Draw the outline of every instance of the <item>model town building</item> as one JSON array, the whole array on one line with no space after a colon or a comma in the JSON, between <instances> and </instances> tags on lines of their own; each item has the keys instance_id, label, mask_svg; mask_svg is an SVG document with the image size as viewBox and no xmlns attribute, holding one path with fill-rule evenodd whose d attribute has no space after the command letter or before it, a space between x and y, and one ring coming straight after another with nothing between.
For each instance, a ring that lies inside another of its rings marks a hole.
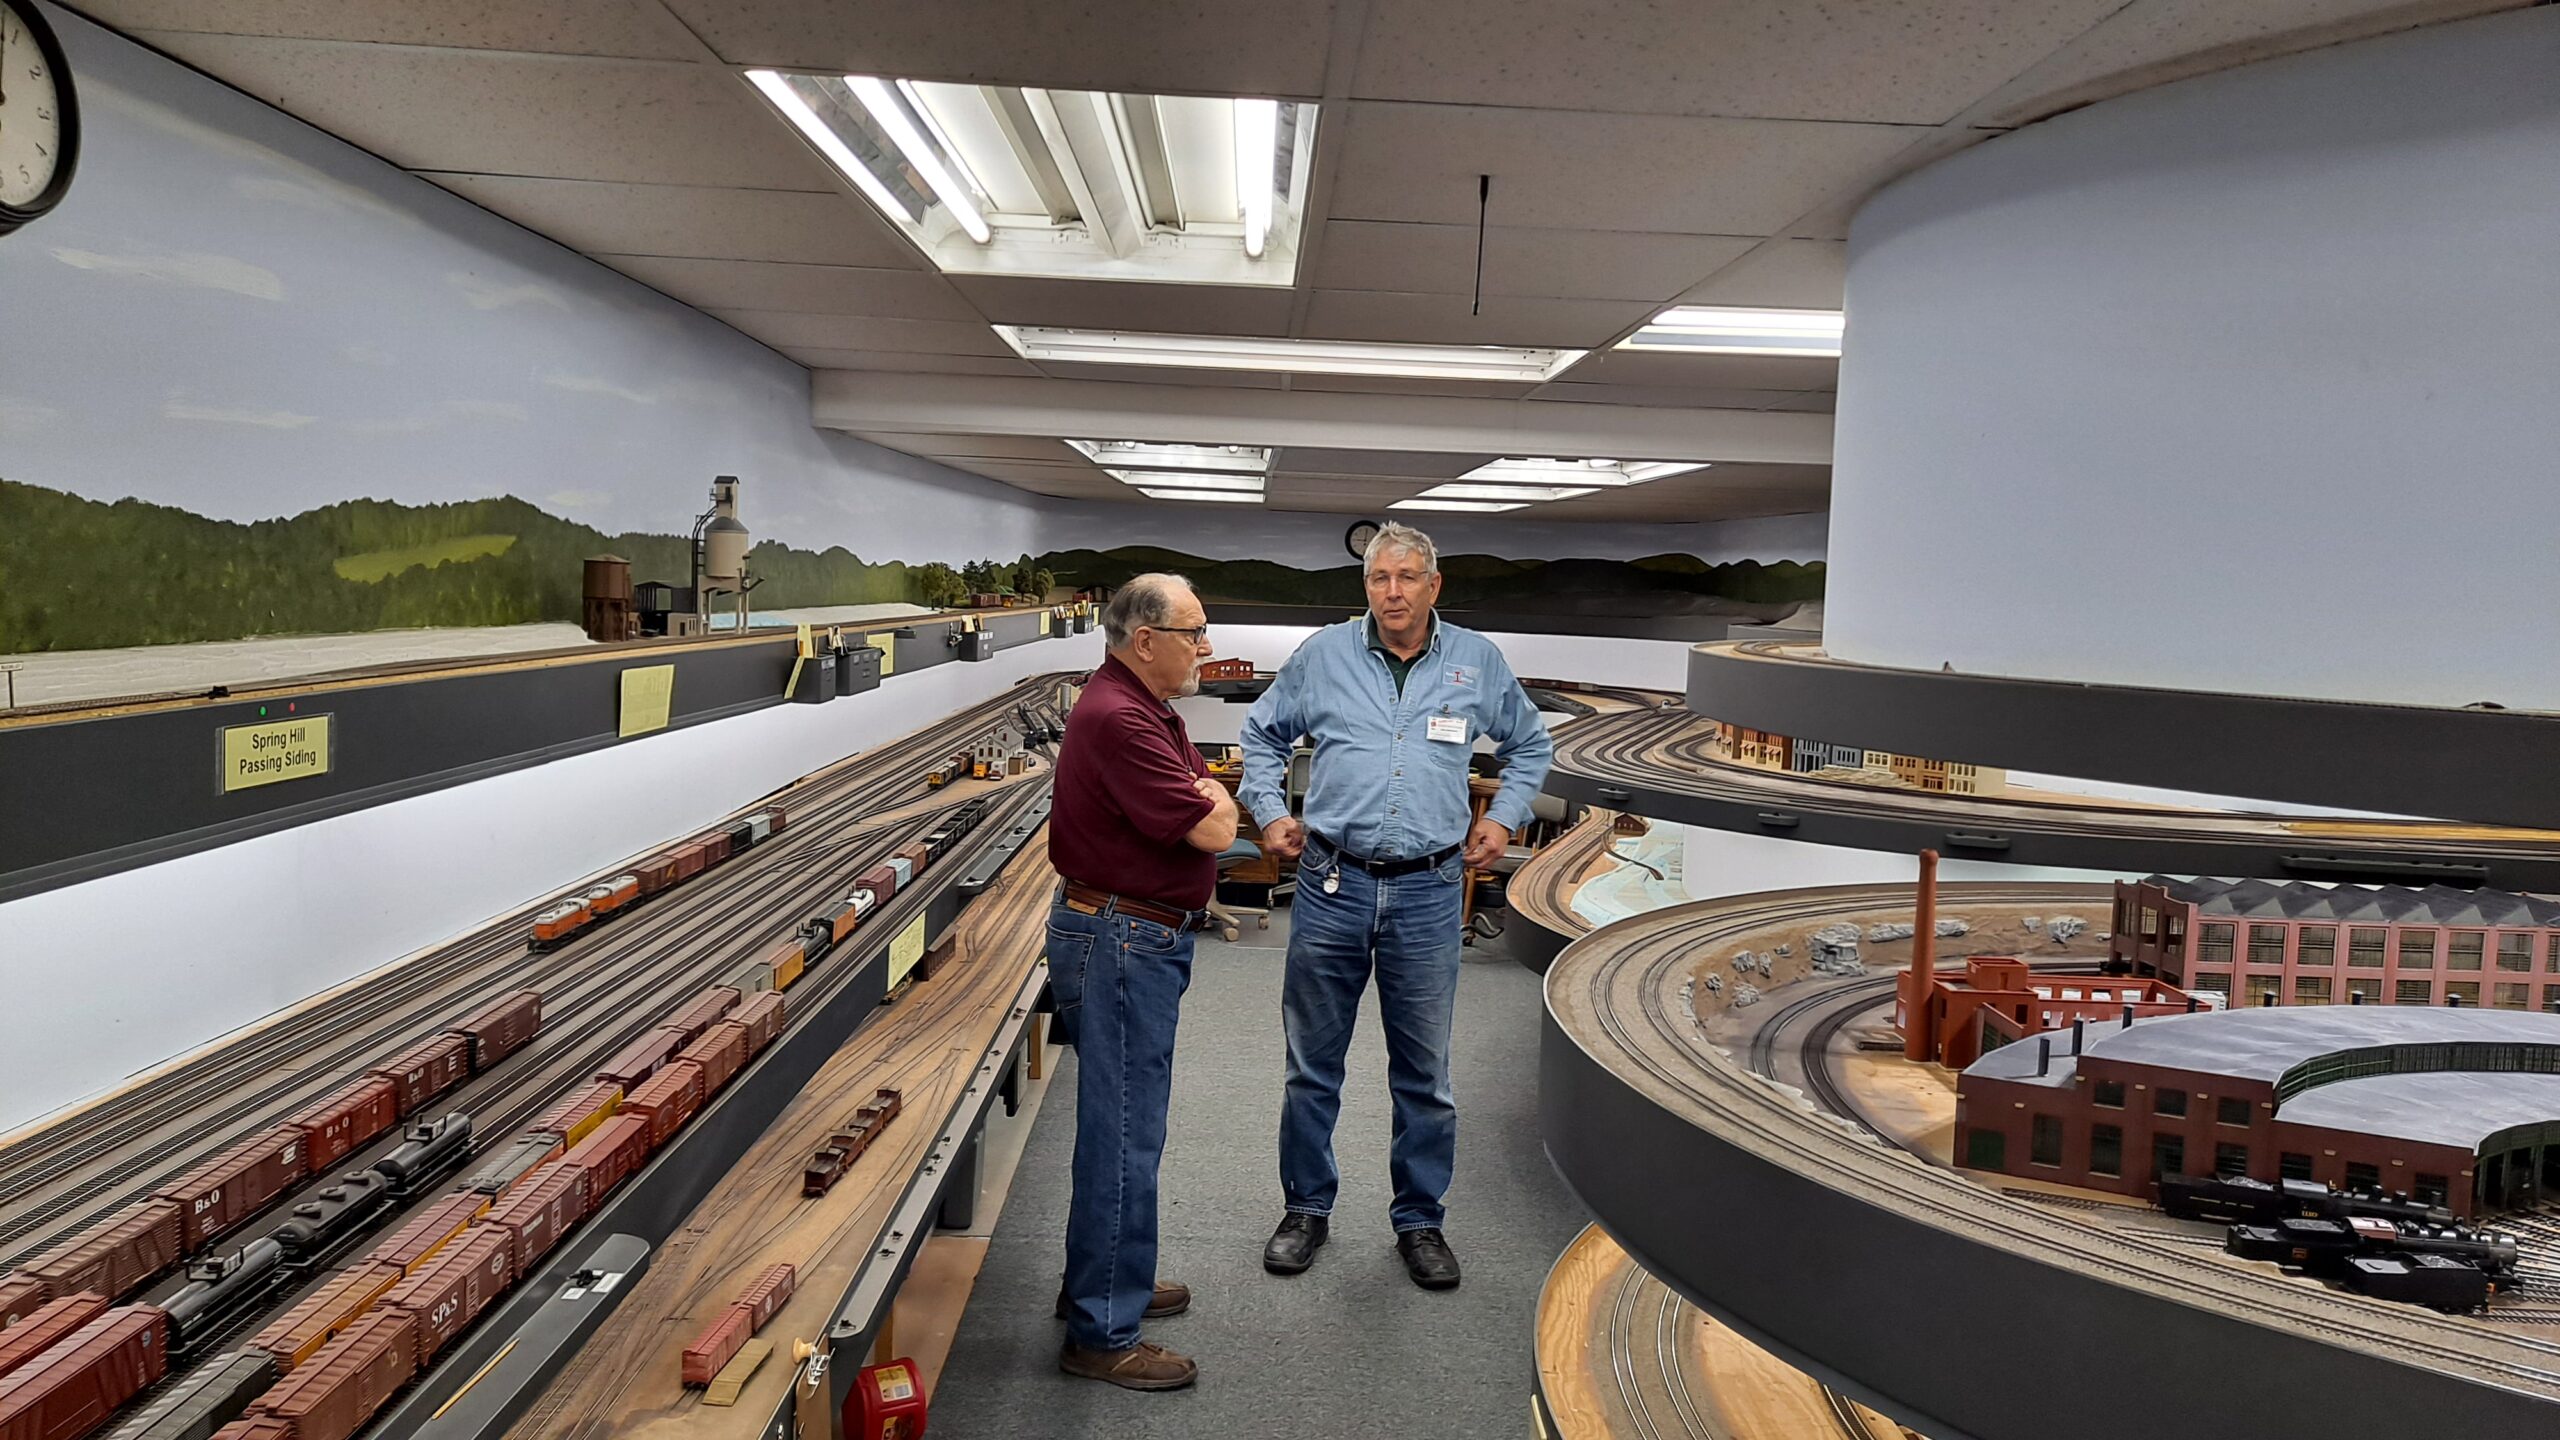
<instances>
[{"instance_id":1,"label":"model town building","mask_svg":"<svg viewBox=\"0 0 2560 1440\"><path fill-rule=\"evenodd\" d=\"M1839 743L1805 740L1717 721L1717 741L1735 762L1753 767L1802 774L1819 778L1950 794L1995 795L2006 790L2006 772L2000 768L1911 756Z\"/></svg>"},{"instance_id":2,"label":"model town building","mask_svg":"<svg viewBox=\"0 0 2560 1440\"><path fill-rule=\"evenodd\" d=\"M2156 875L2139 882L2117 882L2110 955L2133 970L2195 993L2227 995L2234 1006L2343 1004L2452 1005L2560 1013L2560 903L2498 891L2175 879Z\"/></svg>"},{"instance_id":3,"label":"model town building","mask_svg":"<svg viewBox=\"0 0 2560 1440\"><path fill-rule=\"evenodd\" d=\"M2200 1007L2190 997L2159 980L2128 976L2034 975L2026 959L2009 956L1969 956L1962 977L1905 970L1899 976L1893 1026L1906 1036L1906 1056L1915 1023L1928 1053L1924 1058L1952 1069L1963 1069L1983 1054L2040 1034L2069 1031L2074 1024L2115 1024L2129 1016L2143 1018L2184 1013Z\"/></svg>"},{"instance_id":4,"label":"model town building","mask_svg":"<svg viewBox=\"0 0 2560 1440\"><path fill-rule=\"evenodd\" d=\"M2560 1195L2560 1016L2444 1007L2363 1005L2202 1011L2034 1037L1985 1053L1959 1076L1954 1156L1966 1168L2138 1196L2153 1196L2161 1174L2244 1175L2270 1183L2289 1178L2407 1193L2467 1218Z\"/></svg>"}]
</instances>

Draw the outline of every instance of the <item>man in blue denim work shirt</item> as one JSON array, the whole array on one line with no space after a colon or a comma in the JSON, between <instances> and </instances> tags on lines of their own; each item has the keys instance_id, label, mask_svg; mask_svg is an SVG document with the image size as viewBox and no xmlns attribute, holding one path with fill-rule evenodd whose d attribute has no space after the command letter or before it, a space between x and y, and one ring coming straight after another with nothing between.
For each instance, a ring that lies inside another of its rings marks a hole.
<instances>
[{"instance_id":1,"label":"man in blue denim work shirt","mask_svg":"<svg viewBox=\"0 0 2560 1440\"><path fill-rule=\"evenodd\" d=\"M1282 994L1288 1064L1279 1145L1285 1213L1263 1256L1267 1271L1303 1273L1326 1238L1339 1180L1332 1147L1349 1043L1362 993L1374 972L1387 1045L1393 1110L1391 1222L1410 1277L1428 1290L1457 1287L1461 1271L1441 1227L1455 1157L1456 1115L1450 1076L1450 1035L1460 966L1463 867L1485 867L1501 854L1548 772L1553 748L1542 721L1499 650L1482 635L1439 621L1432 607L1442 588L1432 541L1414 528L1389 523L1369 543L1363 563L1369 615L1322 629L1301 645L1251 711L1243 729L1246 777L1239 793L1273 855L1301 857ZM1468 771L1478 737L1491 738L1504 765L1499 793L1471 828ZM1284 788L1288 757L1299 735L1312 736L1315 763L1302 821L1289 815Z\"/></svg>"}]
</instances>

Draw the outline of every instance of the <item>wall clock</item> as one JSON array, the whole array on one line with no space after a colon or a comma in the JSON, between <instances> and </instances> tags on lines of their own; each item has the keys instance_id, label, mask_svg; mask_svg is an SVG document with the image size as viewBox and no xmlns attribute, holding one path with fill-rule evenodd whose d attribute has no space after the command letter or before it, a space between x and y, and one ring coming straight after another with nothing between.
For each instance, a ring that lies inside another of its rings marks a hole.
<instances>
[{"instance_id":1,"label":"wall clock","mask_svg":"<svg viewBox=\"0 0 2560 1440\"><path fill-rule=\"evenodd\" d=\"M1351 555L1365 561L1367 545L1381 531L1380 523L1372 520L1362 520L1352 524L1346 532L1345 543Z\"/></svg>"},{"instance_id":2,"label":"wall clock","mask_svg":"<svg viewBox=\"0 0 2560 1440\"><path fill-rule=\"evenodd\" d=\"M80 147L81 131L73 82L58 38L31 0L0 0L0 234L7 234L47 214L61 201L72 180Z\"/></svg>"}]
</instances>

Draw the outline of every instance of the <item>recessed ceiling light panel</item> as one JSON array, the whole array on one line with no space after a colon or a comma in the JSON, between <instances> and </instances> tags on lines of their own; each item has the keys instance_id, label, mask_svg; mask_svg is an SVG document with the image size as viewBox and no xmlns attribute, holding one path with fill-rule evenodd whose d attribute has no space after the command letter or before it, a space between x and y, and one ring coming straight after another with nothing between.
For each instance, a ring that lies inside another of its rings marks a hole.
<instances>
[{"instance_id":1,"label":"recessed ceiling light panel","mask_svg":"<svg viewBox=\"0 0 2560 1440\"><path fill-rule=\"evenodd\" d=\"M1286 287L1295 282L1317 115L1315 104L1266 98L1176 97L755 70L745 76L847 179L945 272Z\"/></svg>"},{"instance_id":2,"label":"recessed ceiling light panel","mask_svg":"<svg viewBox=\"0 0 2560 1440\"><path fill-rule=\"evenodd\" d=\"M1513 484L1450 483L1435 486L1422 492L1421 498L1435 498L1537 502L1550 502L1597 493L1599 487L1559 487Z\"/></svg>"},{"instance_id":3,"label":"recessed ceiling light panel","mask_svg":"<svg viewBox=\"0 0 2560 1440\"><path fill-rule=\"evenodd\" d=\"M1619 349L1673 352L1835 358L1841 353L1845 319L1842 311L1756 309L1708 306L1675 306L1660 313L1652 321L1619 344Z\"/></svg>"},{"instance_id":4,"label":"recessed ceiling light panel","mask_svg":"<svg viewBox=\"0 0 2560 1440\"><path fill-rule=\"evenodd\" d=\"M1565 459L1538 457L1519 457L1494 460L1459 477L1464 481L1496 484L1559 487L1624 487L1710 467L1710 462L1683 461L1629 462L1612 459Z\"/></svg>"},{"instance_id":5,"label":"recessed ceiling light panel","mask_svg":"<svg viewBox=\"0 0 2560 1440\"><path fill-rule=\"evenodd\" d=\"M1167 500L1258 504L1264 499L1260 492L1242 493L1226 491L1166 488L1151 486L1140 486L1140 493L1151 498Z\"/></svg>"},{"instance_id":6,"label":"recessed ceiling light panel","mask_svg":"<svg viewBox=\"0 0 2560 1440\"><path fill-rule=\"evenodd\" d=\"M1390 503L1389 509L1479 513L1499 513L1526 507L1527 502L1514 502L1508 503L1470 500L1413 498Z\"/></svg>"},{"instance_id":7,"label":"recessed ceiling light panel","mask_svg":"<svg viewBox=\"0 0 2560 1440\"><path fill-rule=\"evenodd\" d=\"M1102 467L1114 469L1261 474L1268 470L1271 452L1269 447L1196 445L1172 443L1068 439L1065 443Z\"/></svg>"},{"instance_id":8,"label":"recessed ceiling light panel","mask_svg":"<svg viewBox=\"0 0 2560 1440\"><path fill-rule=\"evenodd\" d=\"M1576 350L1217 336L1196 336L1001 325L991 327L1022 357L1033 362L1112 364L1293 373L1338 374L1541 383L1578 361L1587 352Z\"/></svg>"},{"instance_id":9,"label":"recessed ceiling light panel","mask_svg":"<svg viewBox=\"0 0 2560 1440\"><path fill-rule=\"evenodd\" d=\"M1142 488L1152 486L1260 494L1265 484L1261 476L1187 472L1110 469L1105 472L1123 483Z\"/></svg>"}]
</instances>

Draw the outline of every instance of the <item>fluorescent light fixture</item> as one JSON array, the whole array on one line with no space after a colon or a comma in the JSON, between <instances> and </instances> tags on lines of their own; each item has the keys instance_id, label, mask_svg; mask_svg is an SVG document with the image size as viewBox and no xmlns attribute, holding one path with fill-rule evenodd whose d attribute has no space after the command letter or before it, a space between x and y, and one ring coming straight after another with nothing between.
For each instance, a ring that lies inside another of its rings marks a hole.
<instances>
[{"instance_id":1,"label":"fluorescent light fixture","mask_svg":"<svg viewBox=\"0 0 2560 1440\"><path fill-rule=\"evenodd\" d=\"M1274 165L1278 124L1278 101L1266 99L1238 98L1234 103L1235 115L1233 125L1236 182L1244 227L1243 244L1246 255L1257 259L1264 254L1272 216L1273 193L1269 178Z\"/></svg>"},{"instance_id":2,"label":"fluorescent light fixture","mask_svg":"<svg viewBox=\"0 0 2560 1440\"><path fill-rule=\"evenodd\" d=\"M1451 483L1435 486L1422 492L1422 498L1434 498L1544 502L1574 498L1596 493L1599 487L1553 487L1516 484L1485 484Z\"/></svg>"},{"instance_id":3,"label":"fluorescent light fixture","mask_svg":"<svg viewBox=\"0 0 2560 1440\"><path fill-rule=\"evenodd\" d=\"M1269 447L1196 445L1175 443L1067 439L1066 444L1104 468L1259 474L1268 470L1271 452Z\"/></svg>"},{"instance_id":4,"label":"fluorescent light fixture","mask_svg":"<svg viewBox=\"0 0 2560 1440\"><path fill-rule=\"evenodd\" d=\"M1525 508L1528 501L1504 503L1470 500L1413 498L1390 503L1389 509L1481 513L1496 513Z\"/></svg>"},{"instance_id":5,"label":"fluorescent light fixture","mask_svg":"<svg viewBox=\"0 0 2560 1440\"><path fill-rule=\"evenodd\" d=\"M1611 459L1566 459L1530 457L1498 459L1460 476L1463 481L1508 485L1555 487L1623 487L1710 467L1710 461L1628 462Z\"/></svg>"},{"instance_id":6,"label":"fluorescent light fixture","mask_svg":"<svg viewBox=\"0 0 2560 1440\"><path fill-rule=\"evenodd\" d=\"M1161 486L1260 494L1264 487L1262 476L1189 472L1110 469L1106 472L1126 484L1139 487Z\"/></svg>"},{"instance_id":7,"label":"fluorescent light fixture","mask_svg":"<svg viewBox=\"0 0 2560 1440\"><path fill-rule=\"evenodd\" d=\"M1142 365L1164 367L1543 383L1587 354L1579 350L1158 334L1001 325L991 327L1024 359L1036 362Z\"/></svg>"},{"instance_id":8,"label":"fluorescent light fixture","mask_svg":"<svg viewBox=\"0 0 2560 1440\"><path fill-rule=\"evenodd\" d=\"M1733 354L1833 358L1841 354L1845 317L1842 311L1760 309L1707 306L1676 306L1664 311L1620 344L1618 348L1709 354Z\"/></svg>"},{"instance_id":9,"label":"fluorescent light fixture","mask_svg":"<svg viewBox=\"0 0 2560 1440\"><path fill-rule=\"evenodd\" d=\"M1259 491L1250 494L1225 491L1167 488L1151 486L1141 486L1140 493L1151 498L1167 500L1259 504L1263 498Z\"/></svg>"},{"instance_id":10,"label":"fluorescent light fixture","mask_svg":"<svg viewBox=\"0 0 2560 1440\"><path fill-rule=\"evenodd\" d=\"M746 78L941 270L948 273L1286 287L1295 283L1313 165L1317 105L1273 98L1156 95L753 69Z\"/></svg>"},{"instance_id":11,"label":"fluorescent light fixture","mask_svg":"<svg viewBox=\"0 0 2560 1440\"><path fill-rule=\"evenodd\" d=\"M917 225L917 216L903 203L870 168L855 156L844 140L778 72L769 70L749 70L746 76L821 153L877 206L905 227Z\"/></svg>"},{"instance_id":12,"label":"fluorescent light fixture","mask_svg":"<svg viewBox=\"0 0 2560 1440\"><path fill-rule=\"evenodd\" d=\"M934 147L908 116L898 94L876 76L846 77L850 88L972 241L984 245L993 237L989 225L950 168L946 167Z\"/></svg>"}]
</instances>

